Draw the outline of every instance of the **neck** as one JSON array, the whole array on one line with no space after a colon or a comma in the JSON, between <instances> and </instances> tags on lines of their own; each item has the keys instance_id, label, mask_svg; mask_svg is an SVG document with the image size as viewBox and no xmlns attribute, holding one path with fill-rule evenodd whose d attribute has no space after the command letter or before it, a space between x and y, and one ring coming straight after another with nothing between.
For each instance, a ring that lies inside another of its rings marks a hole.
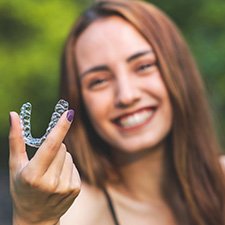
<instances>
[{"instance_id":1,"label":"neck","mask_svg":"<svg viewBox=\"0 0 225 225\"><path fill-rule=\"evenodd\" d=\"M117 154L116 160L118 163L119 172L121 176L123 183L113 185L117 190L134 198L140 201L147 201L151 200L151 201L155 200L157 201L162 199L161 188L161 183L163 178L164 168L164 157L163 159L164 147L162 146L158 146L154 149L148 150L137 153L132 154L128 153L121 153Z\"/></svg>"}]
</instances>

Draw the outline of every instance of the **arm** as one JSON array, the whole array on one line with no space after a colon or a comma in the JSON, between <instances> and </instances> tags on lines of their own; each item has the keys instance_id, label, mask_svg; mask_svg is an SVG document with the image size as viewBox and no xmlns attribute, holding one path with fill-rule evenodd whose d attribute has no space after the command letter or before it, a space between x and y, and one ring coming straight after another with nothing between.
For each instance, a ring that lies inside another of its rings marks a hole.
<instances>
[{"instance_id":1,"label":"arm","mask_svg":"<svg viewBox=\"0 0 225 225\"><path fill-rule=\"evenodd\" d=\"M9 137L10 153L9 161L10 171L10 188L13 205L13 224L16 225L54 225L59 224L60 217L65 213L79 193L80 189L80 180L79 175L73 163L71 155L66 151L66 147L62 142L69 128L71 123L67 118L66 111L62 116L55 127L48 136L46 140L37 151L32 159L29 160L27 154L20 126L20 119L17 113L13 112L10 115L11 121L11 125Z\"/></svg>"}]
</instances>

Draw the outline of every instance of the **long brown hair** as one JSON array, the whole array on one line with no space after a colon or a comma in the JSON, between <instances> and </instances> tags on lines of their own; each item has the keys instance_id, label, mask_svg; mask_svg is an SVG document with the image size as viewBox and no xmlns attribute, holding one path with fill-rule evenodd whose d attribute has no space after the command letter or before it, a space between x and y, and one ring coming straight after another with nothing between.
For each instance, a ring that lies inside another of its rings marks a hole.
<instances>
[{"instance_id":1,"label":"long brown hair","mask_svg":"<svg viewBox=\"0 0 225 225\"><path fill-rule=\"evenodd\" d=\"M110 153L108 150L107 145L96 133L90 123L83 104L77 72L76 61L74 54L74 47L79 36L89 25L98 19L114 15L122 17L137 29L149 43L153 48L157 58L158 66L168 91L172 105L173 111L174 119L171 131L168 137L168 142L166 154L166 169L164 182L162 188L165 199L172 210L179 224L206 225L220 225L224 224L225 185L224 178L218 159L220 150L213 127L203 83L197 68L188 48L178 29L164 13L156 7L142 1L112 0L97 2L82 14L69 35L65 48L62 61L61 90L61 97L67 99L72 107L76 109L76 119L66 140L69 150L73 154L75 162L84 180L94 185L102 186L108 178L107 171L114 167L114 162L110 158Z\"/></svg>"}]
</instances>

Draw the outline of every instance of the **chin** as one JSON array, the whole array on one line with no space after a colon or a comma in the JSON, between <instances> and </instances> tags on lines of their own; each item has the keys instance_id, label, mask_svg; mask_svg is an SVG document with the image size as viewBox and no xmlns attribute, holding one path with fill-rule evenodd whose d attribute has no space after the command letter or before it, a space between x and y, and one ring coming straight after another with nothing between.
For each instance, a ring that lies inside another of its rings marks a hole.
<instances>
[{"instance_id":1,"label":"chin","mask_svg":"<svg viewBox=\"0 0 225 225\"><path fill-rule=\"evenodd\" d=\"M153 144L152 142L151 146L149 143L145 145L143 143L141 146L139 142L139 145L130 144L114 146L114 147L112 150L116 161L115 162L117 166L121 167L128 165L132 163L139 162L143 160L145 160L143 161L150 159L147 157L152 157L153 155L157 157L161 157L164 150L164 142L160 142L160 143Z\"/></svg>"},{"instance_id":2,"label":"chin","mask_svg":"<svg viewBox=\"0 0 225 225\"><path fill-rule=\"evenodd\" d=\"M127 141L123 143L119 144L119 142L117 146L115 146L115 149L117 149L117 151L122 152L126 154L134 154L142 152L152 152L159 149L162 149L164 145L164 141L153 141L149 140L149 139L145 142L139 139L140 140L134 141Z\"/></svg>"}]
</instances>

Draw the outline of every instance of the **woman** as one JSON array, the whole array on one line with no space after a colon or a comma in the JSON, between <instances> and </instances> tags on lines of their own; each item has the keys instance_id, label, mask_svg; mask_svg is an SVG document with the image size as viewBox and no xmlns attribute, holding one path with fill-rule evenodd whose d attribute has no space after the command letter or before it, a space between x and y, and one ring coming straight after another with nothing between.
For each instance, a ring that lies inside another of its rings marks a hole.
<instances>
[{"instance_id":1,"label":"woman","mask_svg":"<svg viewBox=\"0 0 225 225\"><path fill-rule=\"evenodd\" d=\"M66 45L64 54L61 81L61 96L69 101L71 107L76 110L76 118L66 138L66 145L73 157L78 173L66 148L62 142L70 126L73 116L72 109L65 113L33 158L28 160L19 125L19 119L17 113L11 112L10 149L11 188L14 210L14 224L130 224L180 224L213 225L224 224L225 183L218 155L220 151L213 130L203 85L198 71L187 47L178 30L166 15L151 4L139 1L114 0L116 1L101 1L95 4L82 15L71 32ZM82 181L81 192L79 173Z\"/></svg>"}]
</instances>

